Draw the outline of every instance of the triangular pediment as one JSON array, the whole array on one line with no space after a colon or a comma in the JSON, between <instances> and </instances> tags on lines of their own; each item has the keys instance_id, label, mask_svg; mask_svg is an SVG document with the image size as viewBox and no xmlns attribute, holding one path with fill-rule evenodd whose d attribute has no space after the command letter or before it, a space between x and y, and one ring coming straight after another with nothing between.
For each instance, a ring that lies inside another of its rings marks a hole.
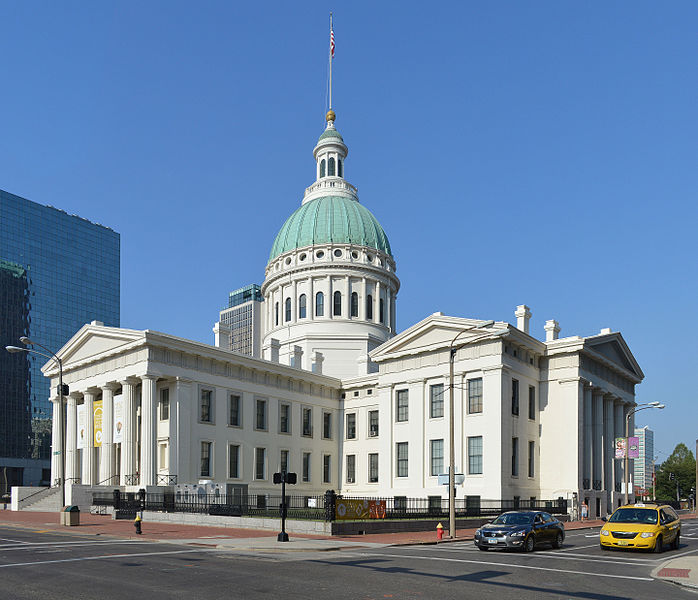
<instances>
[{"instance_id":1,"label":"triangular pediment","mask_svg":"<svg viewBox=\"0 0 698 600\"><path fill-rule=\"evenodd\" d=\"M612 363L633 374L641 380L644 378L644 374L631 352L627 344L620 333L615 332L611 334L587 338L585 346Z\"/></svg>"},{"instance_id":2,"label":"triangular pediment","mask_svg":"<svg viewBox=\"0 0 698 600\"><path fill-rule=\"evenodd\" d=\"M404 356L436 351L442 349L448 349L456 336L458 344L465 343L470 339L483 337L481 332L464 333L464 330L480 326L487 322L479 320L444 316L440 313L436 313L419 322L386 342L370 353L371 359L375 362L380 362ZM495 323L490 331L495 331L507 327L505 323Z\"/></svg>"},{"instance_id":3,"label":"triangular pediment","mask_svg":"<svg viewBox=\"0 0 698 600\"><path fill-rule=\"evenodd\" d=\"M59 351L57 355L62 360L64 371L72 366L89 362L103 356L112 354L141 341L145 338L145 332L97 325L87 324L80 329Z\"/></svg>"}]
</instances>

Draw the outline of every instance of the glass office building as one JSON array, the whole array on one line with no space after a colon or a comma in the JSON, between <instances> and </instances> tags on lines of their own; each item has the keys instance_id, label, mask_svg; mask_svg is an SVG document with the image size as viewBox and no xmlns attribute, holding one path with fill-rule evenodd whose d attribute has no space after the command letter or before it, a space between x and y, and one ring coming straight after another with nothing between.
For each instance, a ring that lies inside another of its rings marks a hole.
<instances>
[{"instance_id":1,"label":"glass office building","mask_svg":"<svg viewBox=\"0 0 698 600\"><path fill-rule=\"evenodd\" d=\"M86 323L96 320L110 326L120 326L120 235L109 228L49 206L44 206L0 190L0 345L0 495L13 485L50 485L51 415L49 382L39 370L48 361L42 357L27 353L11 354L3 350L6 345L22 346L18 338L26 336L56 352Z\"/></svg>"},{"instance_id":2,"label":"glass office building","mask_svg":"<svg viewBox=\"0 0 698 600\"><path fill-rule=\"evenodd\" d=\"M220 345L229 350L257 358L261 357L261 331L262 305L263 299L260 286L256 284L252 284L233 291L229 293L228 306L220 312L219 326L225 327L227 335L224 340L219 339Z\"/></svg>"}]
</instances>

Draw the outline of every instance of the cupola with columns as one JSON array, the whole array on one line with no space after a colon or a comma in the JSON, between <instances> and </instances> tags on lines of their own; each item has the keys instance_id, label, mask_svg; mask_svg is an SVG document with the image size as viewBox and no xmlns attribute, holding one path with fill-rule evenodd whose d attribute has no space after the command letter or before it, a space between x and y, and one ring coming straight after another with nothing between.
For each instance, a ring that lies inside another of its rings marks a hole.
<instances>
[{"instance_id":1,"label":"cupola with columns","mask_svg":"<svg viewBox=\"0 0 698 600\"><path fill-rule=\"evenodd\" d=\"M265 301L263 352L265 358L301 368L339 377L363 375L376 369L368 357L369 352L395 334L395 311L399 280L395 274L396 267L387 235L373 214L359 202L357 188L344 179L348 148L335 125L336 115L330 108L326 116L326 126L313 150L316 166L316 181L306 189L300 206L281 227L272 246L262 289Z\"/></svg>"}]
</instances>

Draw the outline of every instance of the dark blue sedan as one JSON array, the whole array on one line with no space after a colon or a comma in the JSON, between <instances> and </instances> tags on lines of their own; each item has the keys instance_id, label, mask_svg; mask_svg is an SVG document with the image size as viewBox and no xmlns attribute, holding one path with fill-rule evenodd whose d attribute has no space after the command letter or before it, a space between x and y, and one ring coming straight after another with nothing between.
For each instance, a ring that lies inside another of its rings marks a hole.
<instances>
[{"instance_id":1,"label":"dark blue sedan","mask_svg":"<svg viewBox=\"0 0 698 600\"><path fill-rule=\"evenodd\" d=\"M481 550L514 548L529 552L533 551L538 544L549 544L554 548L560 548L564 542L565 532L563 523L558 520L548 513L540 511L513 511L504 513L491 522L478 529L475 533L474 543Z\"/></svg>"}]
</instances>

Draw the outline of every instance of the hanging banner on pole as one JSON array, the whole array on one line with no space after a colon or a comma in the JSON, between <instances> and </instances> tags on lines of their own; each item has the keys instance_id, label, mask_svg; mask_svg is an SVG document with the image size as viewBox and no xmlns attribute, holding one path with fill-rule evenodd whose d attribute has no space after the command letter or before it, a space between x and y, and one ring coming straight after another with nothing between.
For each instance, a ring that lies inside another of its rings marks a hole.
<instances>
[{"instance_id":1,"label":"hanging banner on pole","mask_svg":"<svg viewBox=\"0 0 698 600\"><path fill-rule=\"evenodd\" d=\"M123 431L124 409L123 395L115 395L113 399L113 409L114 413L113 418L113 443L123 443Z\"/></svg>"},{"instance_id":2,"label":"hanging banner on pole","mask_svg":"<svg viewBox=\"0 0 698 600\"><path fill-rule=\"evenodd\" d=\"M94 447L101 447L102 443L103 433L102 427L103 413L103 400L98 400L93 402L93 417L94 439Z\"/></svg>"},{"instance_id":3,"label":"hanging banner on pole","mask_svg":"<svg viewBox=\"0 0 698 600\"><path fill-rule=\"evenodd\" d=\"M628 437L628 457L633 459L640 458L639 447L639 437Z\"/></svg>"},{"instance_id":4,"label":"hanging banner on pole","mask_svg":"<svg viewBox=\"0 0 698 600\"><path fill-rule=\"evenodd\" d=\"M77 405L77 449L84 449L85 445L85 431L86 427L85 412L85 404Z\"/></svg>"},{"instance_id":5,"label":"hanging banner on pole","mask_svg":"<svg viewBox=\"0 0 698 600\"><path fill-rule=\"evenodd\" d=\"M619 437L615 439L615 459L624 459L626 455L626 438Z\"/></svg>"}]
</instances>

